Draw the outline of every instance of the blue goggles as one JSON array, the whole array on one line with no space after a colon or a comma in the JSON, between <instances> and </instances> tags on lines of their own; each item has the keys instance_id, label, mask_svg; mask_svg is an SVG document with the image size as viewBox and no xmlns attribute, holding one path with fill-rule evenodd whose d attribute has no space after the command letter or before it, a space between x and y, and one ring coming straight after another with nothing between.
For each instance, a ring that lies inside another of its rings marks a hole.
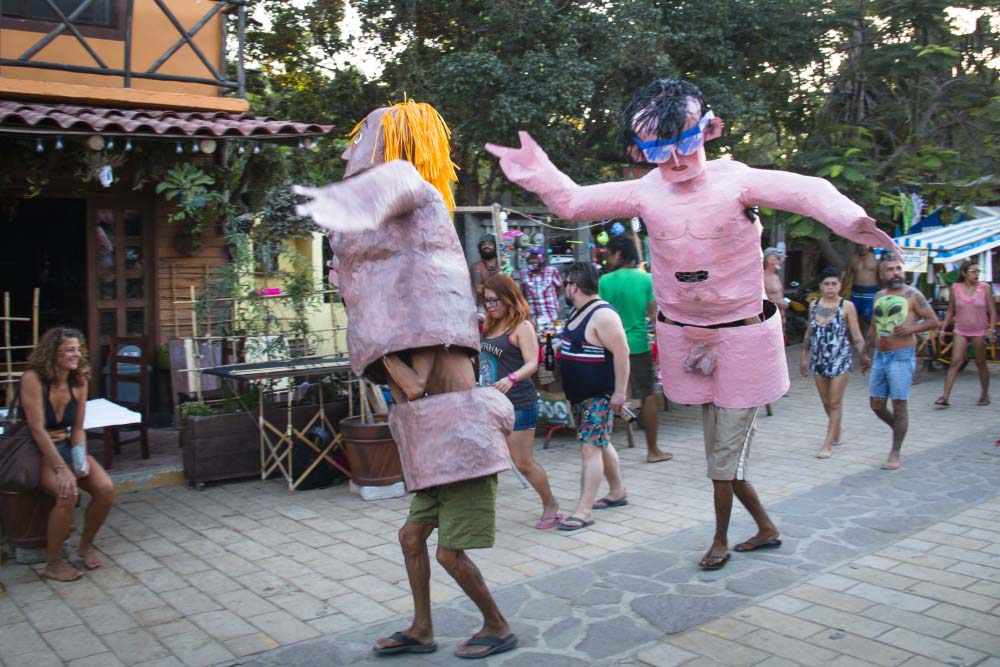
<instances>
[{"instance_id":1,"label":"blue goggles","mask_svg":"<svg viewBox=\"0 0 1000 667\"><path fill-rule=\"evenodd\" d=\"M647 161L656 163L669 161L672 152L676 149L678 155L687 156L696 152L703 143L703 132L711 120L715 118L714 112L710 110L705 113L699 121L697 125L681 133L680 138L660 139L641 141L637 138L633 138L633 143L641 150Z\"/></svg>"}]
</instances>

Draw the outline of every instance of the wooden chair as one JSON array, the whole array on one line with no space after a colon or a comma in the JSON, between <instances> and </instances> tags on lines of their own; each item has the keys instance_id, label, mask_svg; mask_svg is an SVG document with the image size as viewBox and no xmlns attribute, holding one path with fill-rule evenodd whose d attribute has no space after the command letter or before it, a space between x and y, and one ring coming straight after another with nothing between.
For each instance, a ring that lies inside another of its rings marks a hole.
<instances>
[{"instance_id":1,"label":"wooden chair","mask_svg":"<svg viewBox=\"0 0 1000 667\"><path fill-rule=\"evenodd\" d=\"M149 398L148 392L149 370L149 353L147 337L111 337L108 361L110 372L109 385L107 389L108 399L115 403L125 406L141 414L143 420L136 425L111 426L104 429L104 467L109 470L113 464L113 453L120 453L122 444L140 443L142 459L150 458L148 438ZM121 430L138 431L137 435L125 439L121 437Z\"/></svg>"}]
</instances>

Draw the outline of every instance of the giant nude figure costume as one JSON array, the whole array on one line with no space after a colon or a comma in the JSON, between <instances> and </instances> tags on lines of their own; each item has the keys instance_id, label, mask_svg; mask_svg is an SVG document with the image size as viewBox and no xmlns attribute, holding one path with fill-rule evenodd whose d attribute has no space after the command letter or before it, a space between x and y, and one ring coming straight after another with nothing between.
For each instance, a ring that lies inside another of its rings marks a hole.
<instances>
[{"instance_id":1,"label":"giant nude figure costume","mask_svg":"<svg viewBox=\"0 0 1000 667\"><path fill-rule=\"evenodd\" d=\"M312 199L297 209L326 230L334 257L330 280L338 285L348 313L347 340L352 369L357 375L380 374L383 356L421 348L443 346L478 354L480 343L476 310L463 252L449 212L454 206L449 183L456 180L448 153L447 128L431 106L410 101L373 111L356 127L344 156L349 161L344 181L318 188L296 187L296 191ZM404 478L409 491L486 476L509 468L505 435L513 429L513 407L496 388L471 388L466 391L443 393L394 405L388 421L400 452Z\"/></svg>"},{"instance_id":2,"label":"giant nude figure costume","mask_svg":"<svg viewBox=\"0 0 1000 667\"><path fill-rule=\"evenodd\" d=\"M668 399L685 404L713 403L722 408L751 408L777 400L790 387L779 315L773 303L762 301L763 262L760 241L763 226L745 212L754 205L787 211L815 218L840 235L864 245L896 249L892 241L859 206L838 192L827 180L781 171L755 169L728 158L706 161L704 143L721 135L721 122L696 99L686 95L686 123L667 134L653 109L661 101L653 98L622 114L630 120L634 143L629 153L658 167L638 180L579 186L558 170L528 133L520 132L520 149L487 144L486 149L500 158L500 166L511 181L540 196L548 208L561 218L578 221L640 216L647 226L655 298L660 312L656 326L664 389ZM696 143L702 134L697 150L682 156L676 146Z\"/></svg>"}]
</instances>

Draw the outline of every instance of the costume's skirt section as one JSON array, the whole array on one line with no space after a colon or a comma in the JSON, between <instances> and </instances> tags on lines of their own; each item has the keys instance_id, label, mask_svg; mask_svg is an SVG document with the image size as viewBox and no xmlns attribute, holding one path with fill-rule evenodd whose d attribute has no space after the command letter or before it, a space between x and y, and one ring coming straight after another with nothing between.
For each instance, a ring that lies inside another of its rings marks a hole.
<instances>
[{"instance_id":1,"label":"costume's skirt section","mask_svg":"<svg viewBox=\"0 0 1000 667\"><path fill-rule=\"evenodd\" d=\"M513 430L514 412L511 402L500 392L491 386L431 396L391 406L388 424L398 447L407 490L411 492L454 482L482 477L509 469L509 458L506 436Z\"/></svg>"},{"instance_id":2,"label":"costume's skirt section","mask_svg":"<svg viewBox=\"0 0 1000 667\"><path fill-rule=\"evenodd\" d=\"M789 387L789 381L780 314L772 302L764 302L765 321L758 324L713 329L672 324L658 321L656 325L659 356L664 391L669 400L683 404L700 404L711 403L724 408L747 408L760 406L775 401L786 393Z\"/></svg>"}]
</instances>

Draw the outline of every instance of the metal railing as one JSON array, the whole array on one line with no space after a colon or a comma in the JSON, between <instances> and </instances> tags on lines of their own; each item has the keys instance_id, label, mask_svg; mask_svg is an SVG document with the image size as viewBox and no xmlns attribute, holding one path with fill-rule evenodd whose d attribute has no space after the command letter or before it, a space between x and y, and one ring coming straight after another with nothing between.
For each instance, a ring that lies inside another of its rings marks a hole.
<instances>
[{"instance_id":1,"label":"metal railing","mask_svg":"<svg viewBox=\"0 0 1000 667\"><path fill-rule=\"evenodd\" d=\"M125 0L123 55L123 67L117 68L108 66L77 27L76 21L95 0L85 0L68 16L51 0L43 0L56 19L57 25L17 58L0 58L0 65L7 66L36 68L88 74L123 77L125 88L131 88L133 79L145 79L213 85L228 91L235 91L240 98L245 98L245 76L244 63L246 16L246 0L215 0L204 16L189 29L185 28L168 6L166 0L153 0L179 34L179 38L168 48L144 71L136 71L132 65L134 0ZM235 11L237 15L237 39L236 80L228 80L225 66L228 37L227 16L221 18L222 39L221 68L217 68L195 41L194 36L220 14L230 14ZM95 65L81 65L41 60L35 57L51 42L64 33L69 33L75 38L94 61ZM207 76L165 74L157 71L185 45L189 46L204 66Z\"/></svg>"}]
</instances>

